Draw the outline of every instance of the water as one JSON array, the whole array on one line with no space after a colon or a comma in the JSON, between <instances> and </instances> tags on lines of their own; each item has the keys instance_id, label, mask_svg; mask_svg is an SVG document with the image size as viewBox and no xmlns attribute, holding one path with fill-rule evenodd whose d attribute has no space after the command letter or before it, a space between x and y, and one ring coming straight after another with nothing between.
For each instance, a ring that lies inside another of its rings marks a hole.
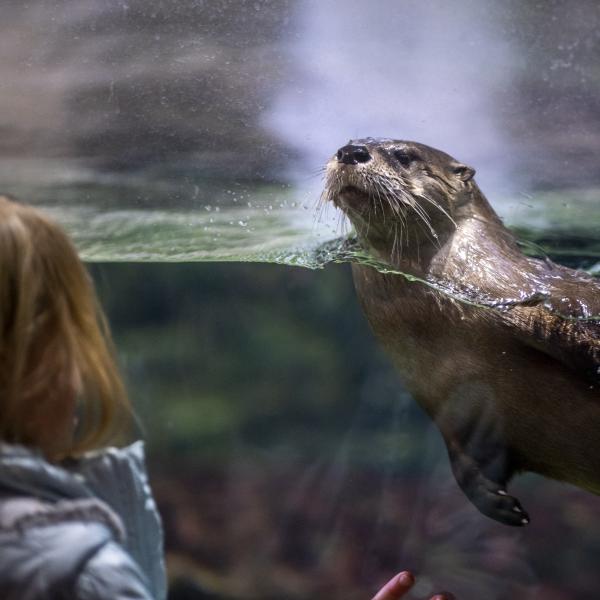
<instances>
[{"instance_id":1,"label":"water","mask_svg":"<svg viewBox=\"0 0 600 600\"><path fill-rule=\"evenodd\" d=\"M351 234L332 206L321 214L316 206L323 185L317 170L347 139L381 135L427 142L476 167L479 186L529 253L600 275L598 75L599 21L595 2L457 2L378 2L185 0L174 4L143 0L107 2L10 1L3 6L0 42L0 189L45 209L67 228L92 270L111 321L134 400L146 428L154 486L165 520L171 573L193 589L200 584L219 598L366 598L397 568L414 568L419 573L419 598L446 587L461 597L592 599L600 587L597 572L600 507L596 496L537 477L520 478L513 486L534 519L527 531L514 532L483 518L468 504L454 482L439 434L417 407L375 343L360 312L346 262L371 260L346 241Z\"/></svg>"},{"instance_id":2,"label":"water","mask_svg":"<svg viewBox=\"0 0 600 600\"><path fill-rule=\"evenodd\" d=\"M343 241L352 233L343 215L332 206L321 208L318 176L311 177L309 185L302 187L297 183L269 184L203 178L194 172L167 178L156 173L118 174L101 174L62 162L20 160L4 162L0 167L0 189L19 198L23 198L45 210L64 226L74 239L84 260L92 262L193 262L198 261L227 262L231 261L276 263L311 268L321 268L330 262L367 260L356 253L349 255ZM595 273L600 270L600 235L596 222L598 188L544 192L518 193L513 198L502 197L495 205L499 213L524 243L524 251L534 256L548 256L560 262Z\"/></svg>"}]
</instances>

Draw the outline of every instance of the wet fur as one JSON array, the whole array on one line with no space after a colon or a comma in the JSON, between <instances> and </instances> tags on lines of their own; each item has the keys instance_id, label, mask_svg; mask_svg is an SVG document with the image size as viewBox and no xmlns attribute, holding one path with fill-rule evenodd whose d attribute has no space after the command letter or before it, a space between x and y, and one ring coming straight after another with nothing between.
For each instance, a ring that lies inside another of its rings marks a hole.
<instances>
[{"instance_id":1,"label":"wet fur","mask_svg":"<svg viewBox=\"0 0 600 600\"><path fill-rule=\"evenodd\" d=\"M524 525L530 520L516 498L508 495L505 488L516 471L532 471L600 493L600 323L591 317L600 315L600 282L580 272L524 256L473 180L474 171L441 151L411 142L369 139L352 142L367 147L373 159L357 165L342 164L334 157L328 164L324 197L341 208L351 220L362 244L378 259L400 271L431 281L433 287L357 264L352 267L358 297L372 328L398 368L407 387L441 429L458 484L483 514L509 525ZM408 167L393 161L396 152L413 156ZM456 295L471 302L458 302Z\"/></svg>"}]
</instances>

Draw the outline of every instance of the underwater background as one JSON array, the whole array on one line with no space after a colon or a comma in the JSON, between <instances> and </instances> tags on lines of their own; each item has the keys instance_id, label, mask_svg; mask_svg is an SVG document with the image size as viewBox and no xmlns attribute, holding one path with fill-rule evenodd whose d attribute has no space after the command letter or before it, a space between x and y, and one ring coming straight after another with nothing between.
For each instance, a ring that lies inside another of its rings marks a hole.
<instances>
[{"instance_id":1,"label":"underwater background","mask_svg":"<svg viewBox=\"0 0 600 600\"><path fill-rule=\"evenodd\" d=\"M453 479L440 435L410 396L373 338L357 304L342 240L350 232L334 209L320 206L321 166L347 139L372 136L412 139L437 147L476 167L478 185L531 254L600 273L600 169L600 8L595 0L458 1L212 0L3 0L0 22L0 191L43 207L67 228L90 267L111 324L147 446L152 482L165 524L172 599L370 598L381 583L399 569L412 568L418 576L415 599L446 588L461 598L581 600L599 597L600 499L578 489L529 474L511 485L533 517L531 525L517 532L484 518L463 496Z\"/></svg>"}]
</instances>

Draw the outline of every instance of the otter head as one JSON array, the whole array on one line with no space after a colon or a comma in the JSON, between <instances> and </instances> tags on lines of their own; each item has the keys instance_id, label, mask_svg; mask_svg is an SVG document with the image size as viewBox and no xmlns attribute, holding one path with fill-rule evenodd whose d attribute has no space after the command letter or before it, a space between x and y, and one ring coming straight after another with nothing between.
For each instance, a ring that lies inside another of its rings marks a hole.
<instances>
[{"instance_id":1,"label":"otter head","mask_svg":"<svg viewBox=\"0 0 600 600\"><path fill-rule=\"evenodd\" d=\"M327 164L325 198L332 202L348 216L362 241L385 255L386 259L421 251L425 246L438 247L455 229L461 207L471 200L476 186L473 180L474 170L440 151L419 143L398 140L366 138L351 141L337 151Z\"/></svg>"}]
</instances>

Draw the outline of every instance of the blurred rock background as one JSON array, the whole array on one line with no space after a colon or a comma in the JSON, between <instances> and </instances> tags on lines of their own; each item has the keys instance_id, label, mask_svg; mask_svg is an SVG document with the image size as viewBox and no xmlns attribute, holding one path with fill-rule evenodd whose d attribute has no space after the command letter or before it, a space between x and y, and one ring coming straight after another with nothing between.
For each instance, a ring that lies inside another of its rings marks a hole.
<instances>
[{"instance_id":1,"label":"blurred rock background","mask_svg":"<svg viewBox=\"0 0 600 600\"><path fill-rule=\"evenodd\" d=\"M597 2L558 0L495 3L463 0L452 10L439 1L428 4L382 0L373 11L358 0L341 3L304 0L4 0L0 24L0 158L71 158L105 169L130 170L144 167L191 166L208 174L255 179L284 177L282 168L302 157L317 157L317 163L352 135L361 110L376 125L368 107L386 115L387 135L401 137L411 134L429 143L438 143L480 165L495 161L502 166L501 178L514 178L523 186L583 186L598 180L595 155L600 146L600 26ZM309 115L312 129L287 127L304 113ZM355 70L364 64L368 77L380 73L385 90ZM318 131L331 132L324 149ZM326 89L328 74L338 91ZM358 135L369 135L368 121ZM497 142L479 139L498 135ZM286 94L295 100L281 101ZM487 125L479 126L483 114Z\"/></svg>"},{"instance_id":2,"label":"blurred rock background","mask_svg":"<svg viewBox=\"0 0 600 600\"><path fill-rule=\"evenodd\" d=\"M236 1L44 0L25 2L9 0L3 2L0 30L0 157L68 158L82 160L105 169L128 169L193 161L196 168L257 179L275 173L285 159L285 151L273 135L260 126L261 116L281 84L288 63L277 43L290 33L291 0Z\"/></svg>"}]
</instances>

